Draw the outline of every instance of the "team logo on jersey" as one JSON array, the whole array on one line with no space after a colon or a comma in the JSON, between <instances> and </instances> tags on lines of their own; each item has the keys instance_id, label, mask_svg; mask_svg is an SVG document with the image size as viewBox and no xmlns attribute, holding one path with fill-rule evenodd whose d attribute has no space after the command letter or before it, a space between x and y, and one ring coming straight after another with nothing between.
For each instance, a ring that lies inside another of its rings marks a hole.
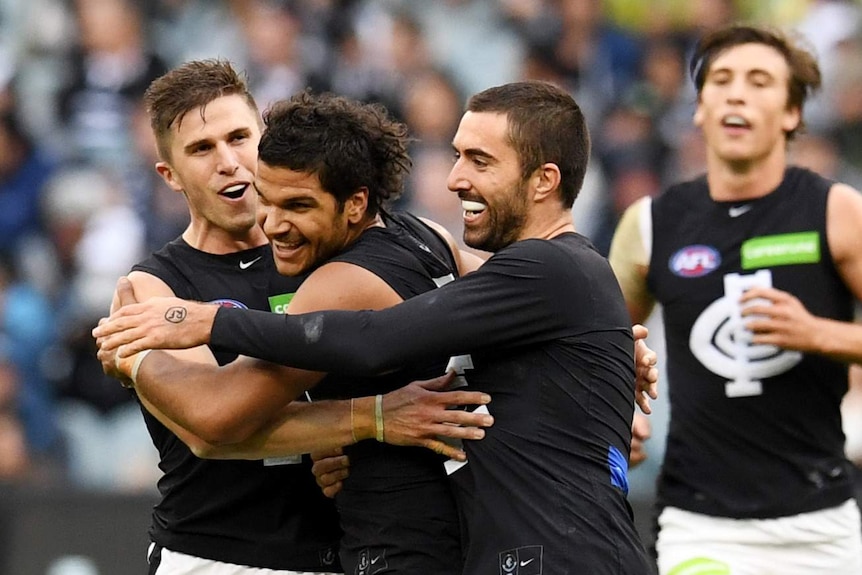
<instances>
[{"instance_id":1,"label":"team logo on jersey","mask_svg":"<svg viewBox=\"0 0 862 575\"><path fill-rule=\"evenodd\" d=\"M500 566L500 575L542 575L543 571L542 564L543 546L539 545L533 545L531 546L525 546L504 551L499 554Z\"/></svg>"},{"instance_id":2,"label":"team logo on jersey","mask_svg":"<svg viewBox=\"0 0 862 575\"><path fill-rule=\"evenodd\" d=\"M727 274L724 278L725 294L702 311L695 322L690 333L689 348L694 357L708 370L728 380L725 384L725 396L730 397L748 397L763 394L762 379L779 375L789 370L801 361L802 353L785 350L772 345L753 344L751 340L753 333L746 327L742 317L739 300L744 290L757 285L772 286L771 273L767 270L760 270L753 274Z\"/></svg>"},{"instance_id":3,"label":"team logo on jersey","mask_svg":"<svg viewBox=\"0 0 862 575\"><path fill-rule=\"evenodd\" d=\"M249 309L246 305L236 300L230 299L217 299L209 302L209 303L217 305L228 308L245 309Z\"/></svg>"},{"instance_id":4,"label":"team logo on jersey","mask_svg":"<svg viewBox=\"0 0 862 575\"><path fill-rule=\"evenodd\" d=\"M679 250L670 258L669 265L670 270L676 275L681 277L690 278L700 277L705 275L718 268L721 262L721 257L719 253L715 248L704 245L690 245Z\"/></svg>"},{"instance_id":5,"label":"team logo on jersey","mask_svg":"<svg viewBox=\"0 0 862 575\"><path fill-rule=\"evenodd\" d=\"M373 575L376 573L385 572L388 568L388 564L384 548L372 548L368 547L360 550L358 554L357 565L353 575Z\"/></svg>"}]
</instances>

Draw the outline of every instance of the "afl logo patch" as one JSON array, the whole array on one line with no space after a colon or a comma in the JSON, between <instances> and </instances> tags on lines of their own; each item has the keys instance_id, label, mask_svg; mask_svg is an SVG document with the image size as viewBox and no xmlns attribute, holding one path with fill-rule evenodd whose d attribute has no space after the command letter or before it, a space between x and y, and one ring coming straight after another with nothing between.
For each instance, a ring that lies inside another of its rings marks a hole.
<instances>
[{"instance_id":1,"label":"afl logo patch","mask_svg":"<svg viewBox=\"0 0 862 575\"><path fill-rule=\"evenodd\" d=\"M690 278L700 277L706 275L719 267L721 260L719 252L714 248L704 245L691 245L678 250L670 259L669 266L670 270L676 275L681 277Z\"/></svg>"},{"instance_id":2,"label":"afl logo patch","mask_svg":"<svg viewBox=\"0 0 862 575\"><path fill-rule=\"evenodd\" d=\"M230 299L217 299L209 302L209 303L217 305L228 308L248 309L246 305L238 301Z\"/></svg>"}]
</instances>

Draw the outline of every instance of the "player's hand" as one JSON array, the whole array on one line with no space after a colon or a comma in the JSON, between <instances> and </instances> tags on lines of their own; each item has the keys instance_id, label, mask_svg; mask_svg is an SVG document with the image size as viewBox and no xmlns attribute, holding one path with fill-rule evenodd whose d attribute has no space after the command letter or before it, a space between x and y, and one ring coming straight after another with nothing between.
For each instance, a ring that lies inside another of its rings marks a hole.
<instances>
[{"instance_id":1,"label":"player's hand","mask_svg":"<svg viewBox=\"0 0 862 575\"><path fill-rule=\"evenodd\" d=\"M819 348L818 339L824 331L821 324L822 319L812 315L804 306L798 298L787 292L769 287L752 287L746 291L740 299L741 313L744 319L746 328L753 332L752 344L772 345L785 349L806 352L818 352Z\"/></svg>"},{"instance_id":2,"label":"player's hand","mask_svg":"<svg viewBox=\"0 0 862 575\"><path fill-rule=\"evenodd\" d=\"M115 349L110 349L103 346L104 338L96 337L97 357L101 363L104 373L119 380L124 387L133 387L133 383L130 378L131 366L133 362L132 358L122 361L118 357ZM129 281L123 283L123 289L116 292L116 299L118 308L138 302ZM98 325L102 325L108 322L108 318L101 318Z\"/></svg>"},{"instance_id":3,"label":"player's hand","mask_svg":"<svg viewBox=\"0 0 862 575\"><path fill-rule=\"evenodd\" d=\"M464 390L444 391L456 377L453 371L445 375L429 380L413 382L383 396L384 434L386 443L425 447L447 457L460 461L466 461L466 455L461 449L443 442L440 437L474 440L483 439L485 432L483 428L493 425L493 417L486 413L475 413L457 408L467 405L484 405L490 403L491 397L485 393Z\"/></svg>"},{"instance_id":4,"label":"player's hand","mask_svg":"<svg viewBox=\"0 0 862 575\"><path fill-rule=\"evenodd\" d=\"M331 451L312 453L310 454L313 462L312 471L315 477L317 483L326 497L333 498L343 488L343 480L349 476L349 458L343 454L343 449L339 448Z\"/></svg>"},{"instance_id":5,"label":"player's hand","mask_svg":"<svg viewBox=\"0 0 862 575\"><path fill-rule=\"evenodd\" d=\"M629 467L630 469L635 467L644 461L648 458L645 443L651 435L651 425L648 418L645 415L635 412L633 420L632 431L632 437Z\"/></svg>"},{"instance_id":6,"label":"player's hand","mask_svg":"<svg viewBox=\"0 0 862 575\"><path fill-rule=\"evenodd\" d=\"M211 304L196 303L173 297L153 297L142 303L135 303L123 306L113 312L106 322L101 322L91 333L100 343L100 347L108 352L115 350L120 358L127 357L146 349L183 349L196 347L209 342L211 330L218 307ZM125 276L118 281L117 292L121 298L133 290L131 284Z\"/></svg>"},{"instance_id":7,"label":"player's hand","mask_svg":"<svg viewBox=\"0 0 862 575\"><path fill-rule=\"evenodd\" d=\"M645 414L651 414L649 400L658 398L658 385L659 375L657 367L657 355L655 351L648 347L645 340L648 335L648 329L642 325L636 323L633 327L633 334L635 338L635 366L636 370L635 399L640 410Z\"/></svg>"}]
</instances>

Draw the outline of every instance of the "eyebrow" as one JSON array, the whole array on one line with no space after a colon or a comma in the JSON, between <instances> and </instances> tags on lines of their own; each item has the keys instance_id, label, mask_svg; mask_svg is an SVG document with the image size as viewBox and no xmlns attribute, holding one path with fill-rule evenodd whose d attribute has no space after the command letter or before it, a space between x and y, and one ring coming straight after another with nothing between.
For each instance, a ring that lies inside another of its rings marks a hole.
<instances>
[{"instance_id":1,"label":"eyebrow","mask_svg":"<svg viewBox=\"0 0 862 575\"><path fill-rule=\"evenodd\" d=\"M460 152L457 147L453 143L452 147L454 152L458 153L464 156L471 158L475 158L496 159L493 155L486 151L480 148L468 148Z\"/></svg>"},{"instance_id":2,"label":"eyebrow","mask_svg":"<svg viewBox=\"0 0 862 575\"><path fill-rule=\"evenodd\" d=\"M763 68L752 68L743 71L743 74L747 77L754 75L759 75L766 76L773 79L777 77L773 73ZM736 73L738 71L728 66L725 66L720 68L714 68L710 70L707 75L710 76L723 73Z\"/></svg>"},{"instance_id":3,"label":"eyebrow","mask_svg":"<svg viewBox=\"0 0 862 575\"><path fill-rule=\"evenodd\" d=\"M187 153L204 144L212 144L213 140L212 138L202 138L191 142L182 148ZM230 131L227 136L227 139L242 135L247 136L251 134L251 128L247 127L241 127Z\"/></svg>"}]
</instances>

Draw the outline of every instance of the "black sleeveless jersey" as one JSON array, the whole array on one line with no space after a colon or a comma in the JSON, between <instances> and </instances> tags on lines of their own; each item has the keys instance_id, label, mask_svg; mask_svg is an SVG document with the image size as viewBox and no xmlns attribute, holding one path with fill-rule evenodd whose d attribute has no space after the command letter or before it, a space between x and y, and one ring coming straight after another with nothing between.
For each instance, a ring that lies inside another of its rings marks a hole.
<instances>
[{"instance_id":1,"label":"black sleeveless jersey","mask_svg":"<svg viewBox=\"0 0 862 575\"><path fill-rule=\"evenodd\" d=\"M198 557L261 568L285 570L342 572L337 557L337 542L341 534L333 503L323 496L310 471L310 461L294 459L255 461L204 460L195 457L184 443L142 408L147 426L160 456L160 467L164 474L157 484L162 498L154 509L150 534L153 541L166 548ZM268 310L272 307L283 306L299 285L300 280L281 276L276 272L269 245L224 255L208 254L191 247L179 237L133 268L153 275L163 280L178 297L213 303L228 307ZM230 362L237 356L224 350L212 349L220 365Z\"/></svg>"},{"instance_id":2,"label":"black sleeveless jersey","mask_svg":"<svg viewBox=\"0 0 862 575\"><path fill-rule=\"evenodd\" d=\"M493 399L487 408L496 421L482 440L464 442L469 462L459 468L447 463L465 529L465 575L563 573L642 575L650 571L627 501L627 468L634 403L634 363L631 324L618 283L608 263L583 236L570 232L548 240L520 240L494 254L476 272L385 310L356 312L335 311L287 316L223 309L218 311L212 333L213 340L240 352L303 368L358 373L377 373L431 357L454 356L452 363L471 388L489 393ZM308 325L316 325L315 338L306 338Z\"/></svg>"},{"instance_id":3,"label":"black sleeveless jersey","mask_svg":"<svg viewBox=\"0 0 862 575\"><path fill-rule=\"evenodd\" d=\"M652 249L647 285L662 307L667 343L668 390L671 412L665 459L659 482L659 503L701 513L738 518L766 518L784 516L835 506L853 496L851 465L845 458L839 406L848 386L846 365L825 358L748 343L739 315L738 296L750 285L770 285L795 295L813 315L844 321L853 320L853 298L836 271L826 239L826 205L831 182L807 170L790 167L778 189L759 199L739 203L716 202L710 198L705 177L672 187L652 202Z\"/></svg>"},{"instance_id":4,"label":"black sleeveless jersey","mask_svg":"<svg viewBox=\"0 0 862 575\"><path fill-rule=\"evenodd\" d=\"M443 459L428 449L415 447L402 447L366 440L344 449L351 462L350 474L336 500L344 533L341 543L341 557L346 573L391 573L441 575L459 574L463 565L457 509L443 469ZM383 280L404 300L452 281L458 272L449 246L443 239L417 218L407 213L384 214L385 227L369 228L346 250L329 260L349 263L367 269ZM419 362L403 370L377 377L357 377L329 374L310 393L312 399L337 399L373 395L391 391L418 379L429 379L443 374L447 362L442 360Z\"/></svg>"}]
</instances>

